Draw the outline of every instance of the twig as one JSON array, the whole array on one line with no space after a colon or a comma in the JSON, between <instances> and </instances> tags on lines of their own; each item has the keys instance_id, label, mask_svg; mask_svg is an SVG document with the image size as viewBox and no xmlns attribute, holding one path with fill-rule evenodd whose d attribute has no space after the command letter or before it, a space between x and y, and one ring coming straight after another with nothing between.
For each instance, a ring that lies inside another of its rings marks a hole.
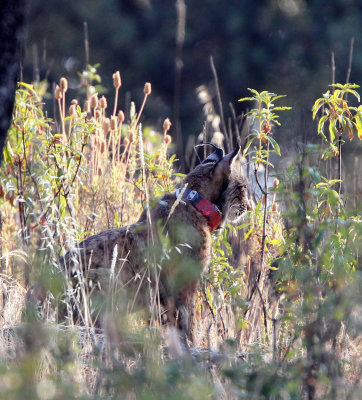
<instances>
[{"instance_id":1,"label":"twig","mask_svg":"<svg viewBox=\"0 0 362 400\"><path fill-rule=\"evenodd\" d=\"M254 172L255 178L259 188L261 191L263 195L267 195L268 194L261 185L259 181L257 173L257 169L255 167Z\"/></svg>"},{"instance_id":2,"label":"twig","mask_svg":"<svg viewBox=\"0 0 362 400\"><path fill-rule=\"evenodd\" d=\"M176 40L175 70L174 94L173 115L173 120L175 124L176 130L176 136L178 139L180 135L179 112L180 105L181 85L181 76L183 65L182 59L183 53L183 48L185 37L186 15L186 6L184 0L176 0L177 21Z\"/></svg>"},{"instance_id":3,"label":"twig","mask_svg":"<svg viewBox=\"0 0 362 400\"><path fill-rule=\"evenodd\" d=\"M137 118L134 124L131 129L133 132L135 128L136 128L138 124L142 113L144 108L149 94L146 92L144 95L143 101L140 108L139 112L137 116Z\"/></svg>"},{"instance_id":4,"label":"twig","mask_svg":"<svg viewBox=\"0 0 362 400\"><path fill-rule=\"evenodd\" d=\"M88 69L89 61L89 46L88 33L88 29L87 22L83 22L84 32L84 39L85 57L85 67L86 71ZM89 97L89 81L87 77L86 82L86 94L87 100Z\"/></svg>"},{"instance_id":5,"label":"twig","mask_svg":"<svg viewBox=\"0 0 362 400\"><path fill-rule=\"evenodd\" d=\"M346 83L349 83L352 66L353 55L354 43L354 37L351 38L350 46L349 57L349 61L347 73L346 78Z\"/></svg>"},{"instance_id":6,"label":"twig","mask_svg":"<svg viewBox=\"0 0 362 400\"><path fill-rule=\"evenodd\" d=\"M217 72L214 63L212 55L210 58L210 63L214 78L215 84L216 95L218 103L219 110L222 126L225 136L228 134L227 128L225 122L223 110L222 105L221 95L219 86ZM229 142L231 145L232 141L229 137L230 142Z\"/></svg>"},{"instance_id":7,"label":"twig","mask_svg":"<svg viewBox=\"0 0 362 400\"><path fill-rule=\"evenodd\" d=\"M335 84L335 73L336 69L335 64L335 55L333 51L331 54L331 62L332 78L332 84ZM333 90L334 92L334 88L333 86Z\"/></svg>"},{"instance_id":8,"label":"twig","mask_svg":"<svg viewBox=\"0 0 362 400\"><path fill-rule=\"evenodd\" d=\"M235 111L234 107L232 103L229 103L229 105L232 115L233 121L234 123L236 136L238 145L241 146L241 142L242 142L240 134L239 126L238 125Z\"/></svg>"}]
</instances>

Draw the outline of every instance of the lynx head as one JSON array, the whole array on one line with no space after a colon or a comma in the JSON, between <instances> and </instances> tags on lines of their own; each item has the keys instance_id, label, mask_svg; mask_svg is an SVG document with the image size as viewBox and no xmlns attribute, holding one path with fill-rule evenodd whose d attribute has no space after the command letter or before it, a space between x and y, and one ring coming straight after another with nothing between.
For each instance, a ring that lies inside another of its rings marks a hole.
<instances>
[{"instance_id":1,"label":"lynx head","mask_svg":"<svg viewBox=\"0 0 362 400\"><path fill-rule=\"evenodd\" d=\"M218 206L222 213L223 218L223 222L232 223L236 224L248 208L247 187L245 179L236 167L236 161L239 150L239 145L231 153L224 155L223 150L218 148L191 172L188 175L185 179L185 183L188 183L189 188L197 191L203 196Z\"/></svg>"},{"instance_id":2,"label":"lynx head","mask_svg":"<svg viewBox=\"0 0 362 400\"><path fill-rule=\"evenodd\" d=\"M219 206L221 208L223 215L223 222L225 223L238 224L242 218L244 214L249 208L249 202L247 194L247 186L245 178L236 169L231 172L226 189L222 193Z\"/></svg>"}]
</instances>

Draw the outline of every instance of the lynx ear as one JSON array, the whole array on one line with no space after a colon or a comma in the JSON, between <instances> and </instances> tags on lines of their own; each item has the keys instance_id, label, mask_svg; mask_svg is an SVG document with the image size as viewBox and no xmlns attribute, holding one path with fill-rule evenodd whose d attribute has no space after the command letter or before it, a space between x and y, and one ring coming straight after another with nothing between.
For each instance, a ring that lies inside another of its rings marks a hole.
<instances>
[{"instance_id":1,"label":"lynx ear","mask_svg":"<svg viewBox=\"0 0 362 400\"><path fill-rule=\"evenodd\" d=\"M227 176L230 175L231 170L231 166L233 161L239 152L240 148L239 144L234 150L226 155L219 161L215 167L215 172L223 173L223 174Z\"/></svg>"},{"instance_id":2,"label":"lynx ear","mask_svg":"<svg viewBox=\"0 0 362 400\"><path fill-rule=\"evenodd\" d=\"M218 163L224 157L224 153L222 149L218 147L211 143L203 143L196 146L194 147L197 147L207 145L211 145L215 150L215 152L209 155L202 163L203 164L207 163L212 162Z\"/></svg>"},{"instance_id":3,"label":"lynx ear","mask_svg":"<svg viewBox=\"0 0 362 400\"><path fill-rule=\"evenodd\" d=\"M229 164L230 165L235 157L236 157L240 149L240 147L238 144L235 149L231 152L226 155L223 159L223 161L227 161Z\"/></svg>"}]
</instances>

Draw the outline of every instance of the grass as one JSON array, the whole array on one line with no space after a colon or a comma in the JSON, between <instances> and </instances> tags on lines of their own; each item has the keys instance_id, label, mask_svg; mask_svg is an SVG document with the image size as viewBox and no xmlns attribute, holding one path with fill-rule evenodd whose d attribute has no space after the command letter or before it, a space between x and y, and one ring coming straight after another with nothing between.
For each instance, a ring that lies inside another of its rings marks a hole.
<instances>
[{"instance_id":1,"label":"grass","mask_svg":"<svg viewBox=\"0 0 362 400\"><path fill-rule=\"evenodd\" d=\"M315 162L321 155L317 147L307 146L285 173L279 173L273 188L263 187L264 195L256 199L247 221L237 227L228 227L215 233L210 271L202 278L197 297L197 338L190 353L183 348L174 330L163 327L155 317L150 324L142 311L126 313L123 292L111 291L103 329L95 329L89 294L80 277L81 298L69 283L69 276L59 269L61 255L75 248L80 240L106 229L124 226L136 221L144 208L165 192L172 191L183 176L177 172L177 160L173 154L172 125L168 119L158 130L141 124L142 112L151 93L151 84L145 84L144 99L138 111L132 102L129 114L117 109L117 101L121 87L120 75L113 75L115 90L115 108L109 111L106 98L95 94L92 80L86 82L86 98L67 99L67 81L63 77L53 93L58 113L51 120L44 108L44 98L49 95L45 83L30 85L20 82L16 97L16 105L0 178L1 232L1 329L0 398L15 399L25 398L56 399L64 398L189 399L217 398L280 399L297 399L358 398L359 356L361 349L360 323L357 311L361 306L358 290L360 282L359 260L361 225L358 210L342 208L343 195L333 191L334 180L323 180ZM250 132L250 158L269 163L267 142L277 148L276 140L265 137L272 131L259 120L259 129ZM25 292L34 282L49 290L40 311L30 307L22 314ZM67 321L59 323L55 307L59 305L68 309L81 301L83 326L75 325L69 311ZM235 120L229 138L242 131Z\"/></svg>"}]
</instances>

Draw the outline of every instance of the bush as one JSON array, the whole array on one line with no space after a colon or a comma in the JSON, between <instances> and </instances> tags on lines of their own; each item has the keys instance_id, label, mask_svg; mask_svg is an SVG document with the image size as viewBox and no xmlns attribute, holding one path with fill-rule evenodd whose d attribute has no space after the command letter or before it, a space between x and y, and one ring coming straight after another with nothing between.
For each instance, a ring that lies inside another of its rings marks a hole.
<instances>
[{"instance_id":1,"label":"bush","mask_svg":"<svg viewBox=\"0 0 362 400\"><path fill-rule=\"evenodd\" d=\"M143 102L137 114L134 103L128 116L115 108L109 115L106 100L94 93L94 83L100 84L96 71L89 68L85 81L86 95L84 107L80 107L80 99L73 99L66 113L67 80L62 78L54 93L60 122L48 117L41 100L48 95L45 81L37 86L20 83L16 96L16 104L0 177L1 229L1 253L4 302L20 293L33 282L41 283L47 294L41 311L44 322L40 322L35 308L27 307L22 324L12 320L10 326L2 325L1 395L5 398L98 398L103 397L153 399L210 398L287 399L358 398L360 330L359 310L361 220L358 211L352 207L351 194L342 192L341 150L345 131L352 137L354 130L360 138L361 108L352 108L343 96L357 86L335 86L341 91L326 95L314 105L314 118L323 103L328 114L322 114L318 130L323 134L323 123L330 123L330 157L336 154L338 176L325 178L316 163L327 150L311 145L301 145L301 153L284 173L273 174L270 153L282 154L273 134L278 112L289 109L273 105L279 97L272 93L251 91L256 107L250 111L251 131L244 152L253 168L260 195L254 194L254 204L248 220L238 227L226 227L215 234L212 259L209 272L201 281L198 299L198 322L204 333L200 348L183 349L175 330L162 328L154 319L149 325L142 312L130 314L114 312L116 306L108 309L103 330L96 329L90 313L82 315L84 327L74 326L70 312L67 324L58 324L54 304L69 309L81 299L69 283L69 277L59 269L61 254L75 248L79 240L99 231L132 223L154 197L173 190L181 174L175 173L170 121L166 120L160 131L140 125L142 110L151 91L150 83L145 85ZM117 72L114 76L115 104L121 83ZM87 293L83 293L89 308L93 306ZM218 351L210 344L219 344Z\"/></svg>"}]
</instances>

